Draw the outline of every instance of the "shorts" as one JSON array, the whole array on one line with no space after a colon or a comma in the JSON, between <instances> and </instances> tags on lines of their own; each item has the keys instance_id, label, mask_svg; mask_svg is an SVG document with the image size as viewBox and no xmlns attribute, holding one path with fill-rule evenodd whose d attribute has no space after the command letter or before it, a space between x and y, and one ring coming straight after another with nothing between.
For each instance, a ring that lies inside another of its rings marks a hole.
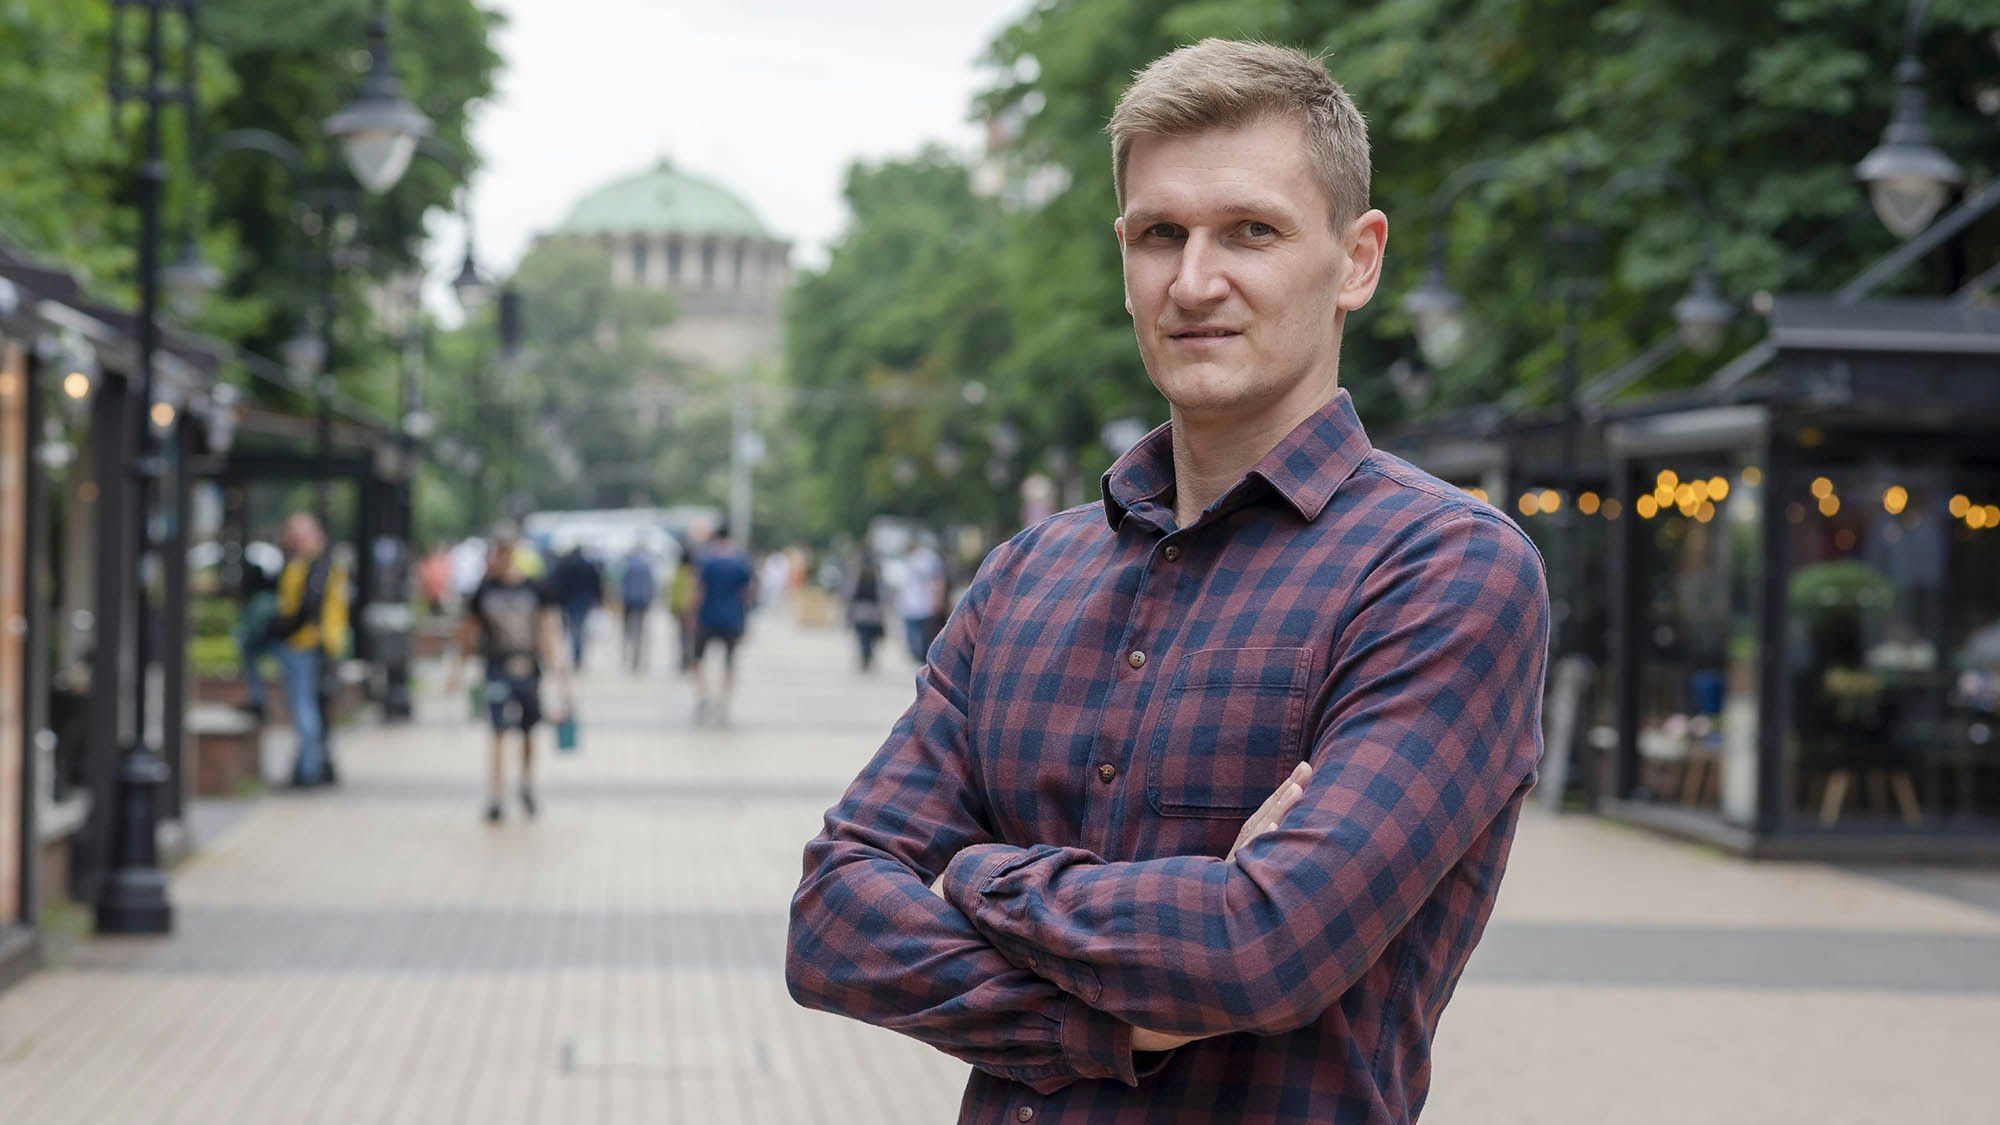
<instances>
[{"instance_id":1,"label":"shorts","mask_svg":"<svg viewBox=\"0 0 2000 1125\"><path fill-rule=\"evenodd\" d=\"M506 669L494 669L485 682L485 695L491 727L496 733L512 729L529 731L541 721L543 716L540 700L540 675L533 673L524 675L510 674Z\"/></svg>"},{"instance_id":2,"label":"shorts","mask_svg":"<svg viewBox=\"0 0 2000 1125\"><path fill-rule=\"evenodd\" d=\"M698 629L693 652L693 660L698 663L703 660L711 642L716 641L722 644L724 651L724 662L726 667L733 667L737 648L743 635L741 631L727 632Z\"/></svg>"}]
</instances>

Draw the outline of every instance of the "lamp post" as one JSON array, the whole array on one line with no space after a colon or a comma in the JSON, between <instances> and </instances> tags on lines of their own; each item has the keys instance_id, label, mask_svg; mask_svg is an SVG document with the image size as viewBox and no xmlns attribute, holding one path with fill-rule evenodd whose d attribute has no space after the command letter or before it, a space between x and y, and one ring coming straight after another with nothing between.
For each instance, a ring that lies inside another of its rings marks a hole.
<instances>
[{"instance_id":1,"label":"lamp post","mask_svg":"<svg viewBox=\"0 0 2000 1125\"><path fill-rule=\"evenodd\" d=\"M198 37L195 0L113 0L111 34L111 95L116 107L134 99L144 104L144 157L138 173L136 199L140 218L138 391L130 422L137 430L122 437L136 452L133 463L135 547L129 562L136 601L135 706L131 741L121 749L112 816L108 877L101 881L95 905L95 924L98 932L116 934L162 934L172 929L172 908L158 860L155 826L159 788L171 776L167 764L147 738L148 678L152 644L151 601L146 583L152 489L162 470L149 415L155 396L155 354L159 345L158 315L162 284L160 264L160 203L167 172L162 147L162 112L167 105L177 103L192 124L194 45ZM124 28L127 7L144 8L144 80L136 86L125 84ZM176 83L165 76L164 25L169 11L179 11L186 34L184 73ZM107 545L106 565L120 565L115 545Z\"/></svg>"},{"instance_id":2,"label":"lamp post","mask_svg":"<svg viewBox=\"0 0 2000 1125\"><path fill-rule=\"evenodd\" d=\"M1564 164L1559 219L1548 227L1548 237L1556 246L1561 309L1559 380L1561 426L1558 483L1572 498L1560 508L1559 543L1552 594L1556 621L1554 648L1559 655L1576 651L1575 624L1582 599L1581 531L1575 499L1580 474L1577 449L1580 426L1578 394L1580 274L1577 249L1595 237L1578 215L1578 165L1573 160ZM1511 168L1502 160L1481 160L1458 169L1432 194L1429 256L1423 278L1402 300L1427 363L1447 366L1460 356L1466 335L1462 301L1446 280L1446 221L1453 203L1470 187L1503 178ZM1700 217L1701 234L1695 272L1688 291L1673 307L1683 345L1704 355L1719 347L1736 308L1721 296L1713 275L1713 222L1701 193L1684 176L1663 167L1640 167L1616 175L1597 193L1600 206L1647 185L1674 188Z\"/></svg>"},{"instance_id":3,"label":"lamp post","mask_svg":"<svg viewBox=\"0 0 2000 1125\"><path fill-rule=\"evenodd\" d=\"M351 172L369 194L380 195L391 189L407 170L420 140L431 132L431 121L401 95L401 85L390 67L386 10L386 0L375 0L367 30L370 67L354 100L326 120L325 133L341 142Z\"/></svg>"},{"instance_id":4,"label":"lamp post","mask_svg":"<svg viewBox=\"0 0 2000 1125\"><path fill-rule=\"evenodd\" d=\"M1929 0L1912 0L1907 9L1901 56L1895 71L1897 90L1895 109L1880 143L1855 166L1856 178L1869 186L1871 202L1879 219L1899 238L1907 239L1923 230L1939 212L1951 188L1964 180L1960 167L1931 143L1925 119L1924 68L1918 58L1919 39Z\"/></svg>"}]
</instances>

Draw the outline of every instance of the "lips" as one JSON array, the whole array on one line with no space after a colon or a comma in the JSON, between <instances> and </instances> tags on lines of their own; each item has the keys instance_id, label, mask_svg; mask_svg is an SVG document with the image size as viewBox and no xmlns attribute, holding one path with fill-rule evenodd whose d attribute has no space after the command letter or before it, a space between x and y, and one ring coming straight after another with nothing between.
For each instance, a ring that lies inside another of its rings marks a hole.
<instances>
[{"instance_id":1,"label":"lips","mask_svg":"<svg viewBox=\"0 0 2000 1125\"><path fill-rule=\"evenodd\" d=\"M1174 339L1210 339L1234 337L1240 335L1240 331L1218 328L1204 328L1200 329L1187 329L1174 332L1170 334Z\"/></svg>"}]
</instances>

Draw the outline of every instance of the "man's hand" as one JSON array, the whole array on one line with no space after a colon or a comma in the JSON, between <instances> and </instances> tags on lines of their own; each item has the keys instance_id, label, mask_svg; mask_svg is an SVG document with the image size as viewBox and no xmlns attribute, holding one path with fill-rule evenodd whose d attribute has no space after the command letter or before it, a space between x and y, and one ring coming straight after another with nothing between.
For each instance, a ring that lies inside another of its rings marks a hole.
<instances>
[{"instance_id":1,"label":"man's hand","mask_svg":"<svg viewBox=\"0 0 2000 1125\"><path fill-rule=\"evenodd\" d=\"M1258 836L1275 829L1303 794L1304 787L1310 783L1313 771L1309 763L1302 761L1276 790L1244 823L1235 842L1225 857L1226 861L1232 860L1236 853Z\"/></svg>"},{"instance_id":2,"label":"man's hand","mask_svg":"<svg viewBox=\"0 0 2000 1125\"><path fill-rule=\"evenodd\" d=\"M1131 1048L1134 1052L1158 1052L1172 1050L1201 1038L1197 1036L1185 1036L1159 1032L1135 1026L1132 1031Z\"/></svg>"}]
</instances>

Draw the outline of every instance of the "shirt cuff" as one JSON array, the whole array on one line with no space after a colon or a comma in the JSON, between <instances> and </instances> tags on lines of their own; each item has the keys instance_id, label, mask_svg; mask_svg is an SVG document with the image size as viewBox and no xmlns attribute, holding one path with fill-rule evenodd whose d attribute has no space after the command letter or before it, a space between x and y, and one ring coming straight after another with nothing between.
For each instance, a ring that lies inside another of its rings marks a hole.
<instances>
[{"instance_id":1,"label":"shirt cuff","mask_svg":"<svg viewBox=\"0 0 2000 1125\"><path fill-rule=\"evenodd\" d=\"M1139 1078L1131 1045L1133 1029L1129 1024L1091 1008L1074 995L1064 994L1060 1030L1060 1042L1065 1062L1080 1077L1098 1079L1114 1079L1129 1087L1137 1085Z\"/></svg>"},{"instance_id":2,"label":"shirt cuff","mask_svg":"<svg viewBox=\"0 0 2000 1125\"><path fill-rule=\"evenodd\" d=\"M1023 848L999 844L981 844L963 849L948 863L940 884L945 899L962 912L992 947L1016 967L1038 975L1065 992L1094 1005L1102 995L1101 982L1092 966L1041 947L1028 936L1043 927L1030 903L1040 897L1022 893L1020 871L1067 850L1045 845Z\"/></svg>"}]
</instances>

